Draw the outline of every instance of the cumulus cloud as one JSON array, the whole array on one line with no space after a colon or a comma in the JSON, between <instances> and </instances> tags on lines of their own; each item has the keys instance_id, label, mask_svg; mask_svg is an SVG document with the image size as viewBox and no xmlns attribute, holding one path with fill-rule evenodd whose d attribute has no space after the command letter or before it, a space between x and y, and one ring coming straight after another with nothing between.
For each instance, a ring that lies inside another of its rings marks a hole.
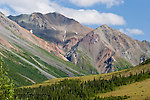
<instances>
[{"instance_id":1,"label":"cumulus cloud","mask_svg":"<svg viewBox=\"0 0 150 100\"><path fill-rule=\"evenodd\" d=\"M111 13L99 13L98 11L94 10L78 10L70 9L67 9L63 10L60 12L71 18L73 18L78 21L82 23L83 24L90 24L88 25L93 24L101 24L116 25L124 25L125 23L125 22L124 18L115 14ZM71 13L72 12L74 13Z\"/></svg>"},{"instance_id":2,"label":"cumulus cloud","mask_svg":"<svg viewBox=\"0 0 150 100\"><path fill-rule=\"evenodd\" d=\"M72 18L78 21L83 24L100 24L117 25L124 25L125 23L125 21L123 17L112 13L101 13L95 10L91 10L77 9L67 8L59 5L51 1L47 0L3 0L0 2L0 6L6 4L4 5L8 5L11 8L17 13L15 14L20 14L25 13L29 14L35 12L47 13L52 12L57 12L62 14L70 18Z\"/></svg>"},{"instance_id":3,"label":"cumulus cloud","mask_svg":"<svg viewBox=\"0 0 150 100\"><path fill-rule=\"evenodd\" d=\"M24 13L29 13L38 12L47 13L51 11L54 11L53 7L49 6L53 4L54 3L52 3L48 0L1 0L4 2L0 2L0 5L4 5L3 4L7 5L14 10L17 14Z\"/></svg>"},{"instance_id":4,"label":"cumulus cloud","mask_svg":"<svg viewBox=\"0 0 150 100\"><path fill-rule=\"evenodd\" d=\"M120 31L120 32L124 33L128 35L141 35L145 33L141 30L139 29L132 29L126 28L125 30L121 28Z\"/></svg>"},{"instance_id":5,"label":"cumulus cloud","mask_svg":"<svg viewBox=\"0 0 150 100\"><path fill-rule=\"evenodd\" d=\"M118 5L124 3L124 0L70 0L70 2L72 2L74 4L78 6L85 7L93 6L93 5L98 3L102 4L106 4L107 8L109 8L115 5Z\"/></svg>"}]
</instances>

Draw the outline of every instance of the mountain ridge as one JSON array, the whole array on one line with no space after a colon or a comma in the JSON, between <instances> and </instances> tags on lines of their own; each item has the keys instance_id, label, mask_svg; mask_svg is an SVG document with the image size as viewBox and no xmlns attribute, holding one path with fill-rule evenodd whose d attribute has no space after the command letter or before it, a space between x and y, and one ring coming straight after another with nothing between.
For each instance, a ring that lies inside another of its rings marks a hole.
<instances>
[{"instance_id":1,"label":"mountain ridge","mask_svg":"<svg viewBox=\"0 0 150 100\"><path fill-rule=\"evenodd\" d=\"M73 48L66 56L68 59L76 64L80 62L80 60L84 60L82 59L79 59L83 57L81 57L79 52L84 52L87 56L91 58L91 63L94 62L93 66L100 72L98 73L106 73L110 71L115 71L115 70L112 66L114 61L120 62L119 59L120 59L127 63L128 63L129 68L132 65L137 65L145 60L149 58L150 54L149 49L149 43L147 42L146 41L147 45L145 43L135 40L128 36L118 31L111 28L107 25L103 25L90 32L83 38L78 42L76 46L73 47ZM101 66L103 67L100 67Z\"/></svg>"},{"instance_id":2,"label":"mountain ridge","mask_svg":"<svg viewBox=\"0 0 150 100\"><path fill-rule=\"evenodd\" d=\"M52 13L44 14L38 13L34 13L27 15L11 16L7 17L15 21L20 25L25 28L29 30L29 31L32 30L35 35L51 42L52 43L56 44L57 47L64 52L63 54L67 59L75 64L80 68L83 70L86 70L92 74L95 74L95 69L100 73L107 73L113 71L120 70L134 66L144 61L150 57L150 43L148 42L142 42L135 40L128 36L112 28L105 24L95 29L89 29L89 28L82 25L78 22L72 19L70 19L58 13ZM71 32L68 31L73 31ZM81 32L83 31L84 33ZM38 33L35 32L40 32Z\"/></svg>"},{"instance_id":3,"label":"mountain ridge","mask_svg":"<svg viewBox=\"0 0 150 100\"><path fill-rule=\"evenodd\" d=\"M93 29L82 25L78 22L73 19L68 18L63 15L62 15L58 13L54 12L55 13L49 13L45 14L39 13L34 13L27 15L27 14L16 16L9 16L10 19L15 21L21 26L25 28L30 31L31 29L33 33L39 37L40 37L46 40L54 43L59 45L60 47L61 48L66 50L66 51L70 50L72 45L76 44L80 38L85 35ZM73 44L70 46L71 42Z\"/></svg>"}]
</instances>

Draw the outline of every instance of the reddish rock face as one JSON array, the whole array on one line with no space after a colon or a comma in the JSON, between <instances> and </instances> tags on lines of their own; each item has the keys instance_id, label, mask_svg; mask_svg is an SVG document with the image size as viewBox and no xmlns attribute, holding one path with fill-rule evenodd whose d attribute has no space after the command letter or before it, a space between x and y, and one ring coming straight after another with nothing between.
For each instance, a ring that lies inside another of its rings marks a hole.
<instances>
[{"instance_id":1,"label":"reddish rock face","mask_svg":"<svg viewBox=\"0 0 150 100\"><path fill-rule=\"evenodd\" d=\"M79 61L80 63L81 53L79 52L84 52L84 54L90 58L90 61L92 65L96 68L99 73L107 73L116 70L115 68L115 64L119 62L119 59L123 60L124 62L128 62L133 65L137 65L137 64L141 63L141 59L148 59L146 58L150 57L150 47L148 42L142 42L135 40L124 34L119 32L119 31L113 29L106 25L104 25L98 28L93 31L89 32L85 37L81 39L73 49L66 55L69 58L73 58L70 60L75 61L77 61L74 63L78 64ZM74 55L77 55L75 58Z\"/></svg>"}]
</instances>

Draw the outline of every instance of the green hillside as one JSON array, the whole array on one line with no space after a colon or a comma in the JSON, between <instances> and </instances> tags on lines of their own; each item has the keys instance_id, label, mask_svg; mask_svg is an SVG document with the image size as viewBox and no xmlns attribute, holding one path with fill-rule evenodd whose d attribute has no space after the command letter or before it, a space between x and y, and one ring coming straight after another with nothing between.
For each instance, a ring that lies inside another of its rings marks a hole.
<instances>
[{"instance_id":1,"label":"green hillside","mask_svg":"<svg viewBox=\"0 0 150 100\"><path fill-rule=\"evenodd\" d=\"M86 76L74 77L58 78L48 80L43 82L39 84L36 84L29 86L26 87L37 87L41 85L49 85L54 84L65 79L73 79L78 80L78 79L82 81L87 81L101 78L108 79L109 79L113 76L112 75L120 76L118 75L125 75L126 76L130 74L130 73L134 74L139 73L144 70L146 70L144 71L150 70L150 60L148 60L144 62L139 65L132 68L127 69L123 70L110 73L104 74L90 75Z\"/></svg>"},{"instance_id":2,"label":"green hillside","mask_svg":"<svg viewBox=\"0 0 150 100\"><path fill-rule=\"evenodd\" d=\"M46 78L37 68L33 67L36 66L47 73L57 78L66 77L71 77L65 71L65 70L74 74L75 76L88 75L88 72L85 71L79 68L70 62L69 61L65 61L60 58L55 56L56 55L51 54L45 50L39 47L35 46L34 49L35 49L42 53L45 57L52 58L59 63L56 65L61 67L62 67L62 71L61 69L54 66L50 64L45 61L40 59L39 57L32 54L32 52L30 52L25 49L24 49L17 45L15 45L18 49L18 51L12 50L14 49L10 50L6 49L5 47L0 45L0 54L3 59L5 62L6 63L3 65L7 67L9 71L8 72L8 76L12 79L13 79L17 87L20 86L25 86L30 85L41 82L48 80L47 76ZM61 65L63 64L64 66L68 66L68 69L67 67L65 68L62 66ZM54 61L53 63L55 63ZM72 69L69 69L70 68Z\"/></svg>"},{"instance_id":3,"label":"green hillside","mask_svg":"<svg viewBox=\"0 0 150 100\"><path fill-rule=\"evenodd\" d=\"M86 76L67 78L61 78L53 79L43 82L43 83L25 87L19 88L18 87L15 91L15 94L16 98L28 98L35 99L39 98L40 99L44 98L58 100L56 99L65 100L69 100L72 98L76 99L74 100L79 100L83 99L83 100L87 99L96 100L117 100L130 99L134 98L134 95L131 95L134 93L129 94L125 94L127 93L125 92L119 95L112 95L111 97L111 91L117 94L118 89L121 89L121 91L127 91L123 89L129 89L129 91L133 89L131 87L135 86L133 85L136 84L137 84L137 88L139 86L143 87L142 95L144 97L141 99L145 99L149 98L147 94L148 92L146 88L149 85L144 83L149 82L150 74L150 60L148 60L133 68L128 69L120 71L107 74L95 75ZM136 95L141 96L137 94L141 92L141 89L136 88ZM127 87L125 88L122 87Z\"/></svg>"},{"instance_id":4,"label":"green hillside","mask_svg":"<svg viewBox=\"0 0 150 100\"><path fill-rule=\"evenodd\" d=\"M106 93L100 94L98 94L98 96L103 97L118 96L122 96L126 95L130 96L129 100L142 100L147 99L145 100L150 100L150 88L149 90L150 84L150 79L148 79L140 82L132 83L132 84L119 87L114 91Z\"/></svg>"}]
</instances>

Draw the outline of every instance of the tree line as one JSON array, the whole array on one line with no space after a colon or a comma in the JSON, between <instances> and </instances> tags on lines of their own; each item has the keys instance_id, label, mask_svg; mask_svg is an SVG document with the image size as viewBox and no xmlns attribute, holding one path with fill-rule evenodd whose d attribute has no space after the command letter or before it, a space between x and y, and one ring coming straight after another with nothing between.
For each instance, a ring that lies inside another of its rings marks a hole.
<instances>
[{"instance_id":1,"label":"tree line","mask_svg":"<svg viewBox=\"0 0 150 100\"><path fill-rule=\"evenodd\" d=\"M111 100L108 98L103 99L105 98L96 97L96 94L100 93L104 93L115 90L115 88L120 86L125 85L144 80L148 78L150 78L150 71L142 71L133 75L131 72L128 76L121 75L117 76L115 76L113 75L111 79L106 80L101 78L87 81L76 80L72 80L66 79L58 83L54 84L50 86L40 86L37 88L19 88L15 89L15 98L20 99L32 99L43 100L41 99L48 100L86 100L84 99L88 100L93 98L94 99L95 97L95 100ZM123 99L125 97L118 97L116 98L121 98ZM115 98L117 97L113 97L111 98Z\"/></svg>"},{"instance_id":2,"label":"tree line","mask_svg":"<svg viewBox=\"0 0 150 100\"><path fill-rule=\"evenodd\" d=\"M4 67L4 62L1 58L0 63L0 100L10 100L17 99L25 100L23 99L44 100L87 100L91 99L98 100L121 100L129 98L129 96L122 96L114 97L112 96L103 98L96 96L99 93L104 93L115 90L117 86L118 87L124 85L130 84L136 82L142 81L146 79L150 78L150 70L144 71L144 70L139 73L134 74L130 73L129 75L125 76L120 74L119 76L114 75L109 79L104 79L100 77L99 79L95 79L87 81L76 80L70 79L66 79L55 84L44 86L40 86L36 88L18 88L14 89L14 85L12 81L8 76L7 69L5 65ZM141 66L150 63L150 60L146 60L148 61L146 61L139 65Z\"/></svg>"}]
</instances>

